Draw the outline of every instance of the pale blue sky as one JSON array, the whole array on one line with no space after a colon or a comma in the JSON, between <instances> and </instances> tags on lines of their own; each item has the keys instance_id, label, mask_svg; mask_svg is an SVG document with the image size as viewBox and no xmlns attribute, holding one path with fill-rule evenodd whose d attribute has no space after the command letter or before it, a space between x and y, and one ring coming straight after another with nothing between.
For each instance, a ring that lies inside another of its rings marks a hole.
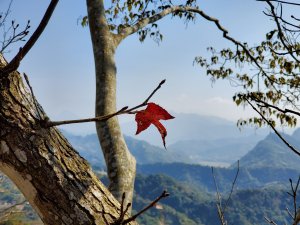
<instances>
[{"instance_id":1,"label":"pale blue sky","mask_svg":"<svg viewBox=\"0 0 300 225\"><path fill-rule=\"evenodd\" d=\"M207 55L206 47L211 46L218 48L233 46L229 42L223 39L220 31L211 23L201 18L197 19L196 23L191 23L187 26L180 20L167 17L159 23L161 30L164 35L164 40L159 46L149 38L142 45L138 40L137 35L132 35L120 45L117 51L116 59L118 70L118 106L121 107L126 105L133 106L143 101L162 79L167 79L166 85L154 96L153 101L161 105L170 111L202 114L218 116L234 121L251 114L250 108L245 110L236 107L232 102L232 95L236 90L230 86L227 81L218 82L212 87L210 80L198 66L193 66L194 57L200 55ZM29 77L35 93L39 101L52 119L68 119L90 117L94 115L94 94L95 90L93 57L91 43L88 28L82 28L77 22L79 18L86 15L85 0L61 0L58 5L48 26L37 43L22 62L19 70L26 73ZM242 42L258 43L273 24L262 12L266 4L253 0L212 0L208 1L200 1L200 7L208 14L219 19L224 27L228 29L231 35ZM16 19L22 26L29 18L32 22L32 31L40 20L47 6L50 1L14 0L10 19ZM76 133L94 132L94 124L85 126L72 127ZM5 8L10 0L0 0L0 9ZM133 116L120 117L121 121L134 120ZM6 56L11 57L15 51Z\"/></svg>"}]
</instances>

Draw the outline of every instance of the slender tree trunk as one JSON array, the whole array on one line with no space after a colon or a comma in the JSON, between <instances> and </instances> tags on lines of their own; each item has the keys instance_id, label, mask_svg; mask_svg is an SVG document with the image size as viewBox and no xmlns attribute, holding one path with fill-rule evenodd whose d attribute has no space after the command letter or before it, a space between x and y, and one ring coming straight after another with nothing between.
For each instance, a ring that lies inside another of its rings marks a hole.
<instances>
[{"instance_id":1,"label":"slender tree trunk","mask_svg":"<svg viewBox=\"0 0 300 225\"><path fill-rule=\"evenodd\" d=\"M120 41L119 37L111 33L109 30L105 16L104 4L103 0L87 0L88 12L88 16L91 35L93 47L96 73L96 116L105 115L116 111L116 67L114 59L115 51ZM126 195L125 203L132 202L132 197L133 193L136 168L136 163L135 159L128 150L121 131L117 116L106 121L96 123L97 132L106 163L110 184L109 189L114 196L120 201L123 193L127 194Z\"/></svg>"},{"instance_id":2,"label":"slender tree trunk","mask_svg":"<svg viewBox=\"0 0 300 225\"><path fill-rule=\"evenodd\" d=\"M19 72L13 72L6 76L0 76L0 170L6 174L18 187L46 225L78 225L82 224L87 225L91 224L100 225L106 225L106 220L111 224L118 217L119 211L119 204L111 194L97 178L86 161L76 152L68 142L56 128L43 128L38 119L37 109L31 95L24 86ZM0 54L0 68L6 64L4 58ZM41 115L45 117L44 113L41 108Z\"/></svg>"}]
</instances>

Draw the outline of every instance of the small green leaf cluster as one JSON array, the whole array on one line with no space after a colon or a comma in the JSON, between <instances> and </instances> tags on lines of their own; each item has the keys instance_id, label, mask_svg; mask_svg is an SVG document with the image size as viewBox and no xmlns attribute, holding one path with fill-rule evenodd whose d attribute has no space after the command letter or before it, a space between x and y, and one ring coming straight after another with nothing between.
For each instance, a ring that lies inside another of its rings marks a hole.
<instances>
[{"instance_id":1,"label":"small green leaf cluster","mask_svg":"<svg viewBox=\"0 0 300 225\"><path fill-rule=\"evenodd\" d=\"M109 28L112 32L122 34L125 28L132 27L136 25L140 22L146 19L157 17L159 13L172 7L176 5L182 7L197 7L196 2L198 0L188 0L184 1L170 0L112 0L108 6L105 11L107 21ZM154 22L150 22L148 26L140 26L137 32L140 41L142 42L148 37L152 38L155 42L159 43L163 40L163 36L159 28L158 24ZM187 12L181 11L172 13L172 17L177 17L185 19L186 22L194 20L196 16L191 12ZM81 25L85 27L88 23L88 19L86 16L82 18Z\"/></svg>"},{"instance_id":2,"label":"small green leaf cluster","mask_svg":"<svg viewBox=\"0 0 300 225\"><path fill-rule=\"evenodd\" d=\"M237 125L242 126L248 124L253 124L260 127L266 124L275 126L277 121L282 125L295 126L297 122L296 116L300 115L298 104L300 93L300 46L295 35L285 35L284 39L276 29L267 33L265 40L258 45L250 47L246 44L237 45L235 49L227 48L217 52L213 47L207 48L210 54L210 58L200 56L195 58L195 62L206 70L206 74L214 81L221 79L227 79L240 90L233 96L233 101L239 106L243 106L250 105L258 110L260 117L255 117L245 120L239 120ZM281 40L285 40L284 44Z\"/></svg>"}]
</instances>

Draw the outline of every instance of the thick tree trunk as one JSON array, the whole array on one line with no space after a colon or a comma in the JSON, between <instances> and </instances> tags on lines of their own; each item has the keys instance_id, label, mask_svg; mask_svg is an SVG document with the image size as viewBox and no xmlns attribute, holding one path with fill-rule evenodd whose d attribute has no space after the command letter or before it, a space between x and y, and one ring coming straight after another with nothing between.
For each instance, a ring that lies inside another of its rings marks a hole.
<instances>
[{"instance_id":1,"label":"thick tree trunk","mask_svg":"<svg viewBox=\"0 0 300 225\"><path fill-rule=\"evenodd\" d=\"M96 116L106 115L116 111L116 67L114 59L115 50L119 44L120 40L118 36L111 33L109 30L105 16L104 5L103 0L87 0L89 24L93 46L96 72ZM127 194L126 195L125 203L132 202L132 197L134 188L134 184L136 169L136 163L135 159L128 150L121 131L117 116L106 121L97 122L96 125L98 135L106 163L110 184L109 189L114 196L120 201L123 193Z\"/></svg>"},{"instance_id":2,"label":"thick tree trunk","mask_svg":"<svg viewBox=\"0 0 300 225\"><path fill-rule=\"evenodd\" d=\"M43 128L40 123L32 96L24 86L19 72L14 72L7 76L0 76L0 170L6 174L18 187L36 211L46 225L60 225L58 224L71 225L88 224L102 225L106 224L105 219L111 224L118 217L119 211L119 204L111 194L97 178L86 161L76 152L68 142L56 128ZM6 64L4 59L0 54L0 68ZM41 110L42 117L46 115ZM137 224L133 222L130 224Z\"/></svg>"}]
</instances>

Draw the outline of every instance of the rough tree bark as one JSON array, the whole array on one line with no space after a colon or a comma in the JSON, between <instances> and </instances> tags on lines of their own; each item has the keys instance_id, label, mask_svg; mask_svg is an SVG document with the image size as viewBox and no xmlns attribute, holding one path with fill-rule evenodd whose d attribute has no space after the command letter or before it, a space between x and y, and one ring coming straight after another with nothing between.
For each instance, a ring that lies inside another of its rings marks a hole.
<instances>
[{"instance_id":1,"label":"rough tree bark","mask_svg":"<svg viewBox=\"0 0 300 225\"><path fill-rule=\"evenodd\" d=\"M114 59L116 49L121 40L121 36L111 33L108 26L105 15L104 2L103 0L87 0L88 14L89 24L93 47L96 73L96 116L105 115L116 112L116 67ZM136 161L129 151L124 140L117 117L115 117L105 121L97 122L96 124L97 132L106 163L108 175L110 182L109 191L120 201L123 193L126 193L125 203L132 202L132 198L134 187L134 183L136 172Z\"/></svg>"},{"instance_id":2,"label":"rough tree bark","mask_svg":"<svg viewBox=\"0 0 300 225\"><path fill-rule=\"evenodd\" d=\"M86 161L79 155L56 128L42 128L32 95L24 86L21 76L18 72L13 72L6 76L0 76L0 170L6 174L18 187L36 211L46 225L56 225L60 224L69 225L90 224L101 225L106 224L105 219L111 224L118 217L119 211L119 204L111 194L97 178ZM6 65L4 58L0 54L0 69ZM40 109L40 114L45 117L45 113ZM137 224L133 222L129 224Z\"/></svg>"}]
</instances>

